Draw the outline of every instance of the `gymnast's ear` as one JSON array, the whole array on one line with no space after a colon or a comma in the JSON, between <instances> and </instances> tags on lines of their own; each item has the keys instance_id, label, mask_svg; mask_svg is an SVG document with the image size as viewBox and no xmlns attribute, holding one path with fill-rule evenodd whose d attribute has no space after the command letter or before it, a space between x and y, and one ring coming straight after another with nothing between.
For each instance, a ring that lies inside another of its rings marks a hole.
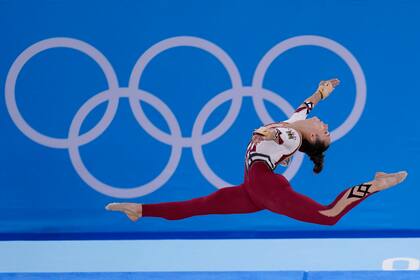
<instances>
[{"instance_id":1,"label":"gymnast's ear","mask_svg":"<svg viewBox=\"0 0 420 280\"><path fill-rule=\"evenodd\" d=\"M315 143L317 141L317 137L316 134L311 132L310 135L310 139L308 140L312 143Z\"/></svg>"}]
</instances>

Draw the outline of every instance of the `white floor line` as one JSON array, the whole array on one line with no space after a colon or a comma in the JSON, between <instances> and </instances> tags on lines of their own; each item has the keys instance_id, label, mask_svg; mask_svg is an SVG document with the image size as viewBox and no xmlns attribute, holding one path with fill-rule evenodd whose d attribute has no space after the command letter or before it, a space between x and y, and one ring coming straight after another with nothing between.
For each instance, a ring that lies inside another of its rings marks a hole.
<instances>
[{"instance_id":1,"label":"white floor line","mask_svg":"<svg viewBox=\"0 0 420 280\"><path fill-rule=\"evenodd\" d=\"M420 238L368 238L364 239L258 239L236 240L132 240L110 241L6 241L0 242L0 272L117 272L140 271L261 271L288 270L292 271L345 270L383 270L384 261L388 268L405 269L420 269Z\"/></svg>"}]
</instances>

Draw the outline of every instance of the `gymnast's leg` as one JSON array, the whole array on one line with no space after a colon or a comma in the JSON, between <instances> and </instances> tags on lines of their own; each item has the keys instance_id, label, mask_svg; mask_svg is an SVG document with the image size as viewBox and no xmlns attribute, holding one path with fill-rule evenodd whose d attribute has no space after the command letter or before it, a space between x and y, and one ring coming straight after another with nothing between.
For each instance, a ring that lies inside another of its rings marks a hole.
<instances>
[{"instance_id":1,"label":"gymnast's leg","mask_svg":"<svg viewBox=\"0 0 420 280\"><path fill-rule=\"evenodd\" d=\"M177 220L199 215L218 214L229 214L250 213L260 211L262 209L253 204L242 184L238 186L228 187L220 189L210 195L185 201L160 203L154 204L120 203L114 203L108 204L106 208L107 210L124 212L132 221L136 221L141 217L158 217L170 220Z\"/></svg>"},{"instance_id":2,"label":"gymnast's leg","mask_svg":"<svg viewBox=\"0 0 420 280\"><path fill-rule=\"evenodd\" d=\"M264 163L257 163L252 166L249 172L246 189L254 203L273 212L288 216L295 219L306 222L327 225L333 225L339 221L345 214L362 201L372 194L395 185L403 181L408 174L405 172L389 174L377 172L374 180L350 188L340 193L332 203L326 206L320 204L310 198L296 192L292 189L287 179L280 175L275 174Z\"/></svg>"}]
</instances>

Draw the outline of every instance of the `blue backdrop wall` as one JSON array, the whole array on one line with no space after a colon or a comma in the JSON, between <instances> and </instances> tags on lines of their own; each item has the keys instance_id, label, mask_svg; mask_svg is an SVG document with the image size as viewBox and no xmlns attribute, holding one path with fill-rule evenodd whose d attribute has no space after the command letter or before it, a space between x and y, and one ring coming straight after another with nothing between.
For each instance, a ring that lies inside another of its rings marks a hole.
<instances>
[{"instance_id":1,"label":"blue backdrop wall","mask_svg":"<svg viewBox=\"0 0 420 280\"><path fill-rule=\"evenodd\" d=\"M420 4L415 1L213 1L59 1L18 1L0 0L0 80L3 96L0 100L0 229L1 233L138 233L137 237L146 236L194 236L220 233L233 236L249 233L283 234L358 232L363 234L386 232L420 232L419 176L417 172L420 136L416 104L419 91ZM158 219L144 219L134 225L122 216L104 211L104 205L115 200L122 200L148 203L188 199L208 194L220 187L242 183L244 152L253 129L264 123L283 120L315 89L319 81L336 76L343 82L330 98L315 109L314 113L330 125L334 141L327 154L324 172L315 177L308 159L298 155L288 169L276 170L287 175L295 189L322 203L329 203L342 189L371 179L377 170L389 171L408 170L410 175L404 184L369 198L332 228L302 223L266 211L247 215L206 216L171 222Z\"/></svg>"}]
</instances>

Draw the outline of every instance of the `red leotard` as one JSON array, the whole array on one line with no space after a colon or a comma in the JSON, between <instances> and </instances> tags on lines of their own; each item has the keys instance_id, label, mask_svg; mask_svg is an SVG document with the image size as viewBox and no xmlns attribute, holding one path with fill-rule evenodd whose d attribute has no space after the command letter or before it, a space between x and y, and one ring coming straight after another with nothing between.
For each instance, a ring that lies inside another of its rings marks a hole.
<instances>
[{"instance_id":1,"label":"red leotard","mask_svg":"<svg viewBox=\"0 0 420 280\"><path fill-rule=\"evenodd\" d=\"M183 219L193 216L215 214L229 214L250 213L262 210L267 210L305 222L327 225L333 225L345 214L363 200L370 195L369 190L369 185L361 185L350 188L340 193L330 205L322 205L308 197L294 191L285 177L273 171L278 164L288 164L288 159L299 148L301 140L299 133L291 129L282 127L281 123L268 125L277 129L279 137L276 141L264 141L255 145L251 142L247 149L245 162L246 168L244 181L241 185L223 188L207 196L197 198L186 201L151 204L143 204L142 217L159 217L171 220ZM300 107L287 122L292 122L305 118L310 109L309 107ZM328 215L320 213L327 209Z\"/></svg>"}]
</instances>

